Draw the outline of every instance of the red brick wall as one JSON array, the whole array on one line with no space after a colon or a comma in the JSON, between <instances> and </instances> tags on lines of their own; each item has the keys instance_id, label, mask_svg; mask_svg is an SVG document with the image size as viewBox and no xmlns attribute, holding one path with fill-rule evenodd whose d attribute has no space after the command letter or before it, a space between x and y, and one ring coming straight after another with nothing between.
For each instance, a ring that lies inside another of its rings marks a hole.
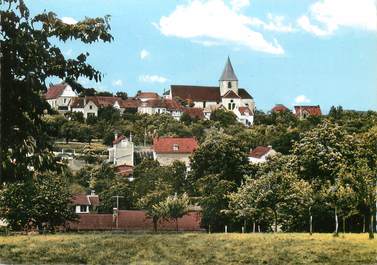
<instances>
[{"instance_id":1,"label":"red brick wall","mask_svg":"<svg viewBox=\"0 0 377 265\"><path fill-rule=\"evenodd\" d=\"M79 214L79 222L69 222L69 228L75 230L109 230L116 229L116 224L113 220L113 214ZM119 229L128 231L147 230L153 230L153 220L147 217L145 211L137 210L121 210L119 213ZM199 212L188 212L186 215L178 219L179 231L200 231L203 229L200 227L201 217ZM176 225L175 221L167 221L163 220L158 223L158 230L176 230Z\"/></svg>"}]
</instances>

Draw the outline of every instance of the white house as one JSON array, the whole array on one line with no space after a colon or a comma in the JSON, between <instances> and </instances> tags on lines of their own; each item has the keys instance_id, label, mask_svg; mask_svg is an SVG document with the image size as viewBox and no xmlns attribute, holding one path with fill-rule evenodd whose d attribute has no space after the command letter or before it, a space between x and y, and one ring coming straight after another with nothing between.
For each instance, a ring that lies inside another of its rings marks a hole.
<instances>
[{"instance_id":1,"label":"white house","mask_svg":"<svg viewBox=\"0 0 377 265\"><path fill-rule=\"evenodd\" d=\"M138 112L141 113L152 115L153 114L165 114L163 113L169 114L174 118L178 120L179 120L183 112L183 108L182 107L176 100L168 99L152 99L154 100L143 101L138 108Z\"/></svg>"},{"instance_id":2,"label":"white house","mask_svg":"<svg viewBox=\"0 0 377 265\"><path fill-rule=\"evenodd\" d=\"M261 163L265 163L269 157L271 157L277 154L277 152L270 146L259 146L254 149L251 149L249 154L248 157L249 162L253 164Z\"/></svg>"},{"instance_id":3,"label":"white house","mask_svg":"<svg viewBox=\"0 0 377 265\"><path fill-rule=\"evenodd\" d=\"M115 138L113 142L113 146L110 148L108 148L109 155L108 162L112 163L113 165L118 166L123 165L134 166L134 142L133 144L131 136L129 141L126 137L122 135L118 136L119 135L115 134Z\"/></svg>"},{"instance_id":4,"label":"white house","mask_svg":"<svg viewBox=\"0 0 377 265\"><path fill-rule=\"evenodd\" d=\"M100 203L99 198L100 197L93 192L95 191L92 191L90 195L82 194L77 194L73 196L72 201L75 211L75 213L82 214L89 213L95 211L96 211L96 207L98 207Z\"/></svg>"},{"instance_id":5,"label":"white house","mask_svg":"<svg viewBox=\"0 0 377 265\"><path fill-rule=\"evenodd\" d=\"M63 113L70 111L70 104L72 103L73 99L77 98L77 94L72 88L70 85L64 83L62 84L54 85L49 88L46 93L44 97L51 107L51 108L60 112Z\"/></svg>"},{"instance_id":6,"label":"white house","mask_svg":"<svg viewBox=\"0 0 377 265\"><path fill-rule=\"evenodd\" d=\"M95 97L81 97L79 98L75 98L70 106L70 108L72 112L79 112L83 113L83 116L85 119L92 116L97 117L98 115L98 110L99 108L95 99L92 99Z\"/></svg>"}]
</instances>

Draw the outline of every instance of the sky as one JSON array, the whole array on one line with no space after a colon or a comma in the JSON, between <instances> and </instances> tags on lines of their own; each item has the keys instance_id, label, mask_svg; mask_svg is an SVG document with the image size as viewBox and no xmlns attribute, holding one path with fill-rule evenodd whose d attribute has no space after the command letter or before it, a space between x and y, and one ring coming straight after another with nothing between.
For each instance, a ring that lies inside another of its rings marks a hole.
<instances>
[{"instance_id":1,"label":"sky","mask_svg":"<svg viewBox=\"0 0 377 265\"><path fill-rule=\"evenodd\" d=\"M100 84L84 79L79 80L84 86L113 92L124 91L131 97L139 90L157 92L161 94L173 84L198 85L216 85L229 55L239 81L239 86L247 89L254 98L257 108L265 111L269 110L276 104L283 104L290 108L296 105L319 105L326 114L332 105L342 105L344 109L369 110L377 110L377 9L375 0L194 0L176 1L133 0L26 0L32 14L51 11L68 24L76 23L86 17L100 17L110 15L111 34L115 37L112 43L97 43L88 45L75 41L57 44L67 58L74 57L83 52L89 52L88 62L103 73L104 77Z\"/></svg>"}]
</instances>

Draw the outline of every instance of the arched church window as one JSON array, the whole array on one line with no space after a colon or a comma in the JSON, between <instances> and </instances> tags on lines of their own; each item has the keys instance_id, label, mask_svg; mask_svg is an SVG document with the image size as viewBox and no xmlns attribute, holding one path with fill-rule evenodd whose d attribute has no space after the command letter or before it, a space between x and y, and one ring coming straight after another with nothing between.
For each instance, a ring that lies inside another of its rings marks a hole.
<instances>
[{"instance_id":1,"label":"arched church window","mask_svg":"<svg viewBox=\"0 0 377 265\"><path fill-rule=\"evenodd\" d=\"M228 82L228 88L232 88L232 86L231 82Z\"/></svg>"}]
</instances>

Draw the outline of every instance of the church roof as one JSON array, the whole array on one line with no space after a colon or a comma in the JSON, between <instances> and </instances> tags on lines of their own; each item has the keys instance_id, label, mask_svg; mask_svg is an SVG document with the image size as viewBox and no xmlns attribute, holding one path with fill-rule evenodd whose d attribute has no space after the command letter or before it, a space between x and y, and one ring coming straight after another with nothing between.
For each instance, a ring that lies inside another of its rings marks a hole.
<instances>
[{"instance_id":1,"label":"church roof","mask_svg":"<svg viewBox=\"0 0 377 265\"><path fill-rule=\"evenodd\" d=\"M219 87L203 86L180 85L171 85L171 90L172 98L176 98L178 97L184 100L188 100L189 99L193 101L209 101L220 102L221 100L220 91Z\"/></svg>"},{"instance_id":2,"label":"church roof","mask_svg":"<svg viewBox=\"0 0 377 265\"><path fill-rule=\"evenodd\" d=\"M223 72L219 80L220 81L238 81L238 80L234 72L234 70L231 63L229 56L228 58L224 68Z\"/></svg>"},{"instance_id":3,"label":"church roof","mask_svg":"<svg viewBox=\"0 0 377 265\"><path fill-rule=\"evenodd\" d=\"M253 97L245 90L247 89L239 88L238 91L238 95L243 99L253 99Z\"/></svg>"},{"instance_id":4,"label":"church roof","mask_svg":"<svg viewBox=\"0 0 377 265\"><path fill-rule=\"evenodd\" d=\"M225 98L239 98L241 97L237 95L233 90L229 90L229 91L225 93L222 97Z\"/></svg>"}]
</instances>

